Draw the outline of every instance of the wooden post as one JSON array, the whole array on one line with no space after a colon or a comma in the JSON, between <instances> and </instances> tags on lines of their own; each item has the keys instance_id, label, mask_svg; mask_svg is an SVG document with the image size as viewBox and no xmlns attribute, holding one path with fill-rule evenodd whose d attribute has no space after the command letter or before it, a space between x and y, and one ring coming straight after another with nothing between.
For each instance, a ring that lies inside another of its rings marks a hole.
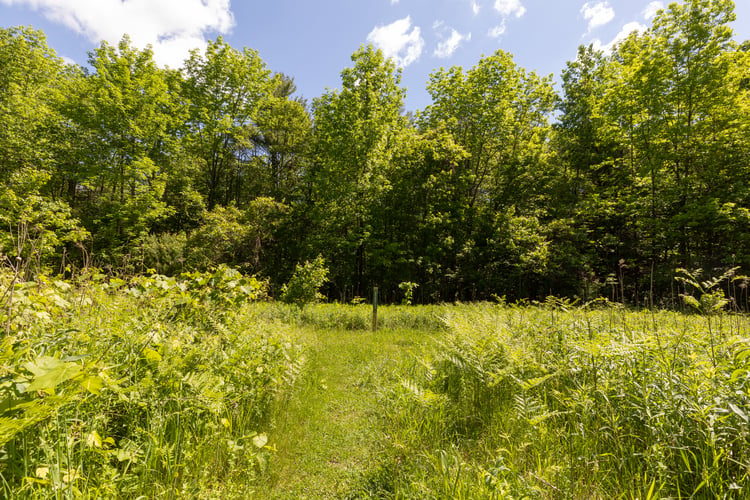
<instances>
[{"instance_id":1,"label":"wooden post","mask_svg":"<svg viewBox=\"0 0 750 500\"><path fill-rule=\"evenodd\" d=\"M378 287L373 287L373 308L372 331L376 333L378 324L377 317L378 294Z\"/></svg>"}]
</instances>

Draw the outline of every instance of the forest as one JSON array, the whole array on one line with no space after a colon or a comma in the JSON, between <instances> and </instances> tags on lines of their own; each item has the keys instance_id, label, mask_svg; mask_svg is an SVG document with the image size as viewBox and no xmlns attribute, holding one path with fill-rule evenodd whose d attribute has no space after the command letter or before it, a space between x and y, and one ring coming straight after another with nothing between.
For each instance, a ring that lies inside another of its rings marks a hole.
<instances>
[{"instance_id":1,"label":"forest","mask_svg":"<svg viewBox=\"0 0 750 500\"><path fill-rule=\"evenodd\" d=\"M730 0L693 0L664 9L646 32L635 32L607 54L582 45L563 71L559 82L520 67L501 49L471 66L435 70L426 85L433 102L424 109L406 112L398 67L370 45L359 48L341 74L341 84L309 102L297 96L293 76L273 72L254 50L232 48L219 37L191 55L178 70L156 66L151 51L134 48L126 35L116 47L103 43L90 52L87 67L66 64L45 41L44 33L23 27L0 28L0 248L5 263L28 279L44 273L70 277L91 266L122 277L154 272L169 276L227 265L270 281L269 294L276 296L297 265L321 257L330 271L323 293L331 300L345 302L368 295L375 285L385 302L399 302L406 287L418 303L482 300L497 297L538 299L551 295L589 300L601 296L635 305L674 306L677 268L720 274L731 268L750 269L750 43L733 40L734 3ZM748 298L741 286L735 298L744 305Z\"/></svg>"}]
</instances>

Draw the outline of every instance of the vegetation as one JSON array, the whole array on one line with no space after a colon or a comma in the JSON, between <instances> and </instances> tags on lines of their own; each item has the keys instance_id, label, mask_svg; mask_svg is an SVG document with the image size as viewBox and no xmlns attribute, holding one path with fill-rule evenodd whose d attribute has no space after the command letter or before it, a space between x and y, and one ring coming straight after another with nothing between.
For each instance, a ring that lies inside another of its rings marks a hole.
<instances>
[{"instance_id":1,"label":"vegetation","mask_svg":"<svg viewBox=\"0 0 750 500\"><path fill-rule=\"evenodd\" d=\"M559 93L551 80L519 67L503 50L482 58L471 68L453 67L434 71L426 85L433 103L406 115L399 68L371 46L352 54L352 66L341 71L341 86L308 101L296 96L293 77L272 72L253 49L235 49L219 38L190 56L179 71L157 67L149 50L135 49L126 36L116 47L105 43L91 51L87 68L66 65L46 43L43 33L21 27L0 30L0 252L35 265L23 270L25 279L94 266L132 275L151 269L172 277L187 271L203 271L222 263L270 279L270 294L278 296L298 265L321 256L329 267L323 296L343 302L366 296L378 285L382 302L424 303L459 300L490 300L493 295L541 300L549 294L587 300L602 296L637 305L673 305L673 270L702 268L715 275L737 266L749 270L750 217L748 156L750 44L733 41L734 3L730 0L688 0L660 11L647 31L632 34L607 54L583 46L562 73Z\"/></svg>"},{"instance_id":2,"label":"vegetation","mask_svg":"<svg viewBox=\"0 0 750 500\"><path fill-rule=\"evenodd\" d=\"M419 498L739 498L748 490L748 463L746 378L748 349L746 317L722 315L712 346L703 317L666 312L630 312L605 301L577 308L566 301L552 300L532 307L476 305L446 311L447 336L437 340L435 350L417 361L396 384L384 388L382 422L386 446L381 455L381 469L389 472L368 485L374 497Z\"/></svg>"},{"instance_id":3,"label":"vegetation","mask_svg":"<svg viewBox=\"0 0 750 500\"><path fill-rule=\"evenodd\" d=\"M524 71L503 50L482 58L473 68L438 69L427 84L433 103L412 115L403 113L404 94L397 65L369 46L356 51L339 87L307 102L296 96L292 77L271 72L255 51L233 49L220 38L191 55L179 71L156 67L150 51L134 49L126 36L116 48L105 44L91 51L88 69L65 64L47 45L43 33L26 28L0 28L0 423L0 495L4 498L631 498L742 498L750 491L750 346L747 315L750 232L750 44L732 41L732 0L687 0L659 12L649 30L632 34L607 54L583 46L564 71L559 95L550 78ZM378 285L382 302L375 334L365 298Z\"/></svg>"},{"instance_id":4,"label":"vegetation","mask_svg":"<svg viewBox=\"0 0 750 500\"><path fill-rule=\"evenodd\" d=\"M318 256L313 262L306 261L304 264L296 266L295 271L289 282L282 287L280 300L287 303L296 304L300 306L325 298L319 291L327 280L328 270L322 257Z\"/></svg>"},{"instance_id":5,"label":"vegetation","mask_svg":"<svg viewBox=\"0 0 750 500\"><path fill-rule=\"evenodd\" d=\"M5 296L3 312L2 407L0 426L2 491L5 498L51 498L104 497L237 495L253 492L253 478L264 469L268 453L265 429L273 396L292 383L300 353L282 329L268 323L258 323L238 304L261 298L265 285L224 268L210 274L190 274L176 280L157 275L128 282L95 273L72 284L40 278L36 283L20 283L9 289L7 274L3 274L4 291L13 290L12 297ZM226 490L232 485L241 485L241 491Z\"/></svg>"},{"instance_id":6,"label":"vegetation","mask_svg":"<svg viewBox=\"0 0 750 500\"><path fill-rule=\"evenodd\" d=\"M380 331L371 332L369 305L264 303L267 284L223 266L209 273L186 273L174 278L158 275L125 279L94 272L65 281L39 276L35 282L23 282L13 270L3 272L2 322L5 328L1 358L0 475L4 498L54 498L150 496L212 498L656 498L735 497L750 487L747 383L750 375L747 315L728 312L725 290L744 278L728 274L701 282L696 273L681 272L679 281L700 291L697 297L684 292L684 302L696 312L634 311L602 298L582 305L552 297L541 303L418 306L385 306L380 309Z\"/></svg>"}]
</instances>

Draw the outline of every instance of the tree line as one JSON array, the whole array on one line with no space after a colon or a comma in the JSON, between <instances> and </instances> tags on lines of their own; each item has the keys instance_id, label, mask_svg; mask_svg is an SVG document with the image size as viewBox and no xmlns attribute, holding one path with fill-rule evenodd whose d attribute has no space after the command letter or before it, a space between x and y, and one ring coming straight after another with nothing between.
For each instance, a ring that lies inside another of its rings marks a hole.
<instances>
[{"instance_id":1,"label":"tree line","mask_svg":"<svg viewBox=\"0 0 750 500\"><path fill-rule=\"evenodd\" d=\"M427 87L432 104L413 113L405 111L399 68L370 45L352 54L352 65L341 72L341 85L308 102L297 96L293 77L272 72L254 50L233 48L220 38L193 52L180 69L158 68L149 49L137 50L126 36L116 47L105 43L90 52L87 68L65 63L47 44L43 33L26 27L0 28L0 248L6 261L20 255L24 273L69 273L91 265L122 273L157 272L170 275L225 263L269 279L273 289L280 290L298 264L322 256L329 267L327 297L344 301L366 296L375 284L385 300L398 300L406 287L421 302L548 296L608 297L633 304L660 304L674 296L675 268L721 271L737 266L750 269L750 45L733 41L734 3L730 0L687 0L661 11L646 32L635 32L607 53L583 46L562 72L559 90L552 80L518 66L510 53L499 50L466 69L457 66L432 72Z\"/></svg>"}]
</instances>

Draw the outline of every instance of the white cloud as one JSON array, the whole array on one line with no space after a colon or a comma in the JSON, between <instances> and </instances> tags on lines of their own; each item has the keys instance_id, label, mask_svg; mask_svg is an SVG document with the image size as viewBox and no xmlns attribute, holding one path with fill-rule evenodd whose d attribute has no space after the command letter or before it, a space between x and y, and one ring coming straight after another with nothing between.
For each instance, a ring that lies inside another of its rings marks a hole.
<instances>
[{"instance_id":1,"label":"white cloud","mask_svg":"<svg viewBox=\"0 0 750 500\"><path fill-rule=\"evenodd\" d=\"M589 32L598 27L605 25L614 19L615 13L609 2L598 2L594 4L588 2L583 5L580 12L588 22L588 32Z\"/></svg>"},{"instance_id":2,"label":"white cloud","mask_svg":"<svg viewBox=\"0 0 750 500\"><path fill-rule=\"evenodd\" d=\"M601 50L607 54L611 53L613 48L620 42L624 40L633 32L644 33L648 28L636 21L625 24L623 27L613 40L606 44L604 44L598 39L593 40L593 45L595 50Z\"/></svg>"},{"instance_id":3,"label":"white cloud","mask_svg":"<svg viewBox=\"0 0 750 500\"><path fill-rule=\"evenodd\" d=\"M499 25L489 30L488 35L492 38L498 38L502 36L505 32L506 30L506 26L504 18L502 22L500 25Z\"/></svg>"},{"instance_id":4,"label":"white cloud","mask_svg":"<svg viewBox=\"0 0 750 500\"><path fill-rule=\"evenodd\" d=\"M419 27L412 28L410 15L405 18L398 20L388 25L375 27L367 36L367 41L371 43L382 50L385 57L394 59L399 66L405 67L416 61L420 56L424 47L424 40L421 36L421 31Z\"/></svg>"},{"instance_id":5,"label":"white cloud","mask_svg":"<svg viewBox=\"0 0 750 500\"><path fill-rule=\"evenodd\" d=\"M478 0L471 0L472 8L473 13L475 16L479 14L480 11L480 7L477 1Z\"/></svg>"},{"instance_id":6,"label":"white cloud","mask_svg":"<svg viewBox=\"0 0 750 500\"><path fill-rule=\"evenodd\" d=\"M525 14L526 10L524 6L522 5L520 0L495 0L494 8L504 17L510 17L512 14L519 18Z\"/></svg>"},{"instance_id":7,"label":"white cloud","mask_svg":"<svg viewBox=\"0 0 750 500\"><path fill-rule=\"evenodd\" d=\"M228 33L234 25L234 18L230 8L230 0L0 0L7 5L24 5L39 11L50 20L64 25L97 43L103 40L111 44L119 42L124 34L128 34L134 46L142 48L149 44L153 47L155 61L161 65L168 65L175 68L180 67L192 48L202 49L206 45L205 34L209 32Z\"/></svg>"},{"instance_id":8,"label":"white cloud","mask_svg":"<svg viewBox=\"0 0 750 500\"><path fill-rule=\"evenodd\" d=\"M489 30L487 35L492 38L499 38L505 33L506 29L507 19L512 16L519 18L525 14L526 10L520 0L495 0L494 8L501 16L500 24ZM478 9L474 12L477 13Z\"/></svg>"},{"instance_id":9,"label":"white cloud","mask_svg":"<svg viewBox=\"0 0 750 500\"><path fill-rule=\"evenodd\" d=\"M436 21L433 26L433 28L441 41L439 43L433 54L439 58L448 58L454 53L463 41L471 41L471 33L463 35L456 30L447 26L441 21Z\"/></svg>"},{"instance_id":10,"label":"white cloud","mask_svg":"<svg viewBox=\"0 0 750 500\"><path fill-rule=\"evenodd\" d=\"M649 20L655 17L658 11L664 9L664 4L660 1L651 1L647 6L642 13L645 19Z\"/></svg>"}]
</instances>

